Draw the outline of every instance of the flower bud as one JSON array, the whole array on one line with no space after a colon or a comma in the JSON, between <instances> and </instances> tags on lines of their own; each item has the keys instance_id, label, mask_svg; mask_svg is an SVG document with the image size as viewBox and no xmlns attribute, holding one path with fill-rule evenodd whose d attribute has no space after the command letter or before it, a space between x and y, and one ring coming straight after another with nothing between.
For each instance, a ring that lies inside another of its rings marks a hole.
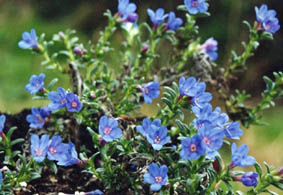
<instances>
[{"instance_id":1,"label":"flower bud","mask_svg":"<svg viewBox=\"0 0 283 195\"><path fill-rule=\"evenodd\" d=\"M150 46L146 44L142 46L142 50L141 53L144 54L148 51L149 47Z\"/></svg>"},{"instance_id":2,"label":"flower bud","mask_svg":"<svg viewBox=\"0 0 283 195\"><path fill-rule=\"evenodd\" d=\"M128 15L126 19L127 22L132 22L132 23L136 21L138 18L138 14L134 13L132 13Z\"/></svg>"},{"instance_id":3,"label":"flower bud","mask_svg":"<svg viewBox=\"0 0 283 195\"><path fill-rule=\"evenodd\" d=\"M83 52L80 46L75 46L74 51L74 53L81 57L82 57L83 53Z\"/></svg>"}]
</instances>

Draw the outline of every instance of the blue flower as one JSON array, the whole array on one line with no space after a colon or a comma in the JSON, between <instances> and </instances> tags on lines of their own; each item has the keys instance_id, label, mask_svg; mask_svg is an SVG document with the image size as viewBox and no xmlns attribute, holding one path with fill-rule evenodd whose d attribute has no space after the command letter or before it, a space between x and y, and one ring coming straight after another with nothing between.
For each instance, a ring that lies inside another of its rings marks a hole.
<instances>
[{"instance_id":1,"label":"blue flower","mask_svg":"<svg viewBox=\"0 0 283 195\"><path fill-rule=\"evenodd\" d=\"M204 51L209 57L211 61L215 61L218 57L218 52L217 54L218 46L217 48L218 42L212 38L209 38L209 39L205 41L205 42L201 47Z\"/></svg>"},{"instance_id":2,"label":"blue flower","mask_svg":"<svg viewBox=\"0 0 283 195\"><path fill-rule=\"evenodd\" d=\"M101 138L107 142L111 142L115 139L116 139L120 138L122 134L122 130L118 127L118 123L115 119L106 117L105 115L101 117L99 121L99 134L103 137Z\"/></svg>"},{"instance_id":3,"label":"blue flower","mask_svg":"<svg viewBox=\"0 0 283 195\"><path fill-rule=\"evenodd\" d=\"M49 92L48 97L51 101L51 102L48 106L48 107L50 110L51 111L55 111L59 109L64 108L66 105L67 100L66 99L66 91L62 88L58 88L58 92L54 91Z\"/></svg>"},{"instance_id":4,"label":"blue flower","mask_svg":"<svg viewBox=\"0 0 283 195\"><path fill-rule=\"evenodd\" d=\"M184 3L187 9L190 14L205 13L208 9L208 7L205 1L206 0L184 0Z\"/></svg>"},{"instance_id":5,"label":"blue flower","mask_svg":"<svg viewBox=\"0 0 283 195\"><path fill-rule=\"evenodd\" d=\"M144 99L147 104L151 104L152 103L152 99L157 98L160 94L160 90L159 92L160 86L158 82L150 82L146 84L145 84L143 88L142 87L142 91L144 98Z\"/></svg>"},{"instance_id":6,"label":"blue flower","mask_svg":"<svg viewBox=\"0 0 283 195\"><path fill-rule=\"evenodd\" d=\"M163 185L165 185L168 180L168 176L167 175L168 169L166 165L162 165L159 169L159 166L155 163L151 163L149 166L149 172L144 175L144 181L149 184L152 191L159 191Z\"/></svg>"},{"instance_id":7,"label":"blue flower","mask_svg":"<svg viewBox=\"0 0 283 195\"><path fill-rule=\"evenodd\" d=\"M261 23L265 31L272 33L274 33L280 29L279 20L275 17L276 15L276 11L274 10L268 10L268 9L267 5L263 4L260 8L256 7L255 6L256 18L260 25Z\"/></svg>"},{"instance_id":8,"label":"blue flower","mask_svg":"<svg viewBox=\"0 0 283 195\"><path fill-rule=\"evenodd\" d=\"M274 10L268 10L268 8L266 4L263 4L260 8L256 7L255 6L256 17L258 22L261 23L268 21L270 18L274 18L276 14L276 11Z\"/></svg>"},{"instance_id":9,"label":"blue flower","mask_svg":"<svg viewBox=\"0 0 283 195\"><path fill-rule=\"evenodd\" d=\"M231 122L233 123L229 123L228 126L226 126L224 130L225 134L226 137L234 139L240 139L240 135L241 136L243 135L243 131L240 128L240 123L238 122Z\"/></svg>"},{"instance_id":10,"label":"blue flower","mask_svg":"<svg viewBox=\"0 0 283 195\"><path fill-rule=\"evenodd\" d=\"M39 110L38 108L34 107L31 109L32 113L32 114L27 115L26 120L30 123L29 127L32 128L42 128L44 126L45 122L45 118L50 114L47 113L49 113L46 109L46 107L44 107Z\"/></svg>"},{"instance_id":11,"label":"blue flower","mask_svg":"<svg viewBox=\"0 0 283 195\"><path fill-rule=\"evenodd\" d=\"M263 26L265 30L266 31L273 34L279 30L280 29L279 20L277 18L273 18L263 23Z\"/></svg>"},{"instance_id":12,"label":"blue flower","mask_svg":"<svg viewBox=\"0 0 283 195\"><path fill-rule=\"evenodd\" d=\"M42 162L44 160L48 149L49 137L47 134L42 135L40 140L37 134L32 134L30 139L31 145L31 147L30 145L32 155L35 161L40 162Z\"/></svg>"},{"instance_id":13,"label":"blue flower","mask_svg":"<svg viewBox=\"0 0 283 195\"><path fill-rule=\"evenodd\" d=\"M150 143L155 150L159 150L166 144L170 141L170 137L168 136L167 135L167 128L164 126L159 127L154 125L151 125L149 129L149 131L147 137L148 142Z\"/></svg>"},{"instance_id":14,"label":"blue flower","mask_svg":"<svg viewBox=\"0 0 283 195\"><path fill-rule=\"evenodd\" d=\"M154 126L160 127L161 125L161 120L159 119L154 119L153 123L149 118L144 118L142 122L142 126L140 125L136 126L137 131L143 135L144 137L148 137L147 136L149 133L151 124L152 125L156 125Z\"/></svg>"},{"instance_id":15,"label":"blue flower","mask_svg":"<svg viewBox=\"0 0 283 195\"><path fill-rule=\"evenodd\" d=\"M36 93L44 88L44 82L45 74L41 73L39 76L33 75L32 75L30 79L30 83L25 86L25 89L31 93L29 94L33 94L32 95Z\"/></svg>"},{"instance_id":16,"label":"blue flower","mask_svg":"<svg viewBox=\"0 0 283 195\"><path fill-rule=\"evenodd\" d=\"M256 186L258 182L257 177L258 179L258 174L255 172L246 172L248 173L244 173L241 178L241 182L246 186L250 187L251 186Z\"/></svg>"},{"instance_id":17,"label":"blue flower","mask_svg":"<svg viewBox=\"0 0 283 195\"><path fill-rule=\"evenodd\" d=\"M79 112L82 108L82 104L79 99L78 96L70 92L70 94L69 92L66 96L66 106L68 111L71 112Z\"/></svg>"},{"instance_id":18,"label":"blue flower","mask_svg":"<svg viewBox=\"0 0 283 195\"><path fill-rule=\"evenodd\" d=\"M183 77L182 76L179 80L179 92L181 96L185 96L192 97L196 96L199 92L204 91L206 86L204 82L199 82L193 77L189 77L186 79Z\"/></svg>"},{"instance_id":19,"label":"blue flower","mask_svg":"<svg viewBox=\"0 0 283 195\"><path fill-rule=\"evenodd\" d=\"M247 145L241 145L238 149L237 146L234 142L232 145L232 162L230 166L231 169L237 166L242 167L251 166L255 164L256 163L256 159L254 157L250 156L248 156L248 151L249 149Z\"/></svg>"},{"instance_id":20,"label":"blue flower","mask_svg":"<svg viewBox=\"0 0 283 195\"><path fill-rule=\"evenodd\" d=\"M31 29L30 33L26 32L24 32L22 33L22 37L23 41L22 39L18 44L19 47L23 49L34 49L38 47L38 40L36 35L36 31L33 29Z\"/></svg>"},{"instance_id":21,"label":"blue flower","mask_svg":"<svg viewBox=\"0 0 283 195\"><path fill-rule=\"evenodd\" d=\"M49 144L48 149L47 155L49 160L54 160L61 161L61 157L62 158L64 153L68 150L69 146L68 144L65 144L60 141L62 140L60 136L53 136Z\"/></svg>"},{"instance_id":22,"label":"blue flower","mask_svg":"<svg viewBox=\"0 0 283 195\"><path fill-rule=\"evenodd\" d=\"M5 115L0 115L0 133L3 133L3 129L4 129L5 121L6 121L6 116ZM1 138L0 138L1 139ZM0 140L1 141L1 140Z\"/></svg>"},{"instance_id":23,"label":"blue flower","mask_svg":"<svg viewBox=\"0 0 283 195\"><path fill-rule=\"evenodd\" d=\"M138 15L135 13L136 9L136 7L135 3L129 3L129 0L119 0L118 5L118 12L122 17L122 19L126 20L128 22L134 22L138 19Z\"/></svg>"},{"instance_id":24,"label":"blue flower","mask_svg":"<svg viewBox=\"0 0 283 195\"><path fill-rule=\"evenodd\" d=\"M213 152L213 153L218 150L222 147L224 135L224 131L218 128L214 128L209 125L204 125L203 127L198 130L198 135L200 135L202 140L202 142L204 146L206 149L207 153L209 153ZM211 158L211 155L210 156Z\"/></svg>"},{"instance_id":25,"label":"blue flower","mask_svg":"<svg viewBox=\"0 0 283 195\"><path fill-rule=\"evenodd\" d=\"M194 136L190 138L188 137L184 138L181 142L182 148L180 154L182 160L195 160L199 158L200 156L205 154L206 150L202 142L202 138L199 135L195 134Z\"/></svg>"},{"instance_id":26,"label":"blue flower","mask_svg":"<svg viewBox=\"0 0 283 195\"><path fill-rule=\"evenodd\" d=\"M61 155L57 160L58 160L57 165L64 166L71 166L75 164L79 164L82 162L78 159L78 155L74 145L72 142L70 142L66 145L68 146L64 153L62 154Z\"/></svg>"},{"instance_id":27,"label":"blue flower","mask_svg":"<svg viewBox=\"0 0 283 195\"><path fill-rule=\"evenodd\" d=\"M103 192L98 189L97 190L85 193L85 195L103 195Z\"/></svg>"},{"instance_id":28,"label":"blue flower","mask_svg":"<svg viewBox=\"0 0 283 195\"><path fill-rule=\"evenodd\" d=\"M151 9L147 9L147 12L151 20L155 27L156 26L157 26L161 24L165 19L166 18L168 17L168 14L164 14L165 12L163 8L160 8L155 11L157 12L155 12Z\"/></svg>"},{"instance_id":29,"label":"blue flower","mask_svg":"<svg viewBox=\"0 0 283 195\"><path fill-rule=\"evenodd\" d=\"M178 18L176 17L174 12L170 12L169 15L167 24L169 29L174 30L172 31L176 31L183 23L183 20L180 18Z\"/></svg>"}]
</instances>

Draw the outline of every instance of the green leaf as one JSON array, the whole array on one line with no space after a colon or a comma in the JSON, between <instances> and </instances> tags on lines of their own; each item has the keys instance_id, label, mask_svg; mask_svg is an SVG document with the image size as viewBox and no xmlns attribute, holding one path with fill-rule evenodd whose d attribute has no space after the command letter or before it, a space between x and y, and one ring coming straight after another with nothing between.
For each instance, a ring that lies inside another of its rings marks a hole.
<instances>
[{"instance_id":1,"label":"green leaf","mask_svg":"<svg viewBox=\"0 0 283 195\"><path fill-rule=\"evenodd\" d=\"M23 138L19 138L15 140L14 140L10 143L11 145L12 146L19 143L23 142L26 140Z\"/></svg>"},{"instance_id":2,"label":"green leaf","mask_svg":"<svg viewBox=\"0 0 283 195\"><path fill-rule=\"evenodd\" d=\"M6 137L10 140L12 135L17 128L18 127L11 127L6 135Z\"/></svg>"},{"instance_id":3,"label":"green leaf","mask_svg":"<svg viewBox=\"0 0 283 195\"><path fill-rule=\"evenodd\" d=\"M55 79L51 80L47 87L48 90L52 90L52 89L57 82L58 82L58 78L53 78Z\"/></svg>"}]
</instances>

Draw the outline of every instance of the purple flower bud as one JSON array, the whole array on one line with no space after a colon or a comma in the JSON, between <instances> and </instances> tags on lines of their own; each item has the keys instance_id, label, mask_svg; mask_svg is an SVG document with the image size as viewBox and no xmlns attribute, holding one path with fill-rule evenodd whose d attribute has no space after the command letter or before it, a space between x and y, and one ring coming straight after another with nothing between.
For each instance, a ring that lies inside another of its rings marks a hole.
<instances>
[{"instance_id":1,"label":"purple flower bud","mask_svg":"<svg viewBox=\"0 0 283 195\"><path fill-rule=\"evenodd\" d=\"M258 174L255 172L246 172L248 173L244 173L241 178L241 182L246 186L250 187L251 186L256 186L258 182L257 177L258 179Z\"/></svg>"},{"instance_id":2,"label":"purple flower bud","mask_svg":"<svg viewBox=\"0 0 283 195\"><path fill-rule=\"evenodd\" d=\"M63 40L65 36L65 35L61 30L58 34L60 39Z\"/></svg>"},{"instance_id":3,"label":"purple flower bud","mask_svg":"<svg viewBox=\"0 0 283 195\"><path fill-rule=\"evenodd\" d=\"M74 49L74 53L81 57L83 54L83 52L80 46L75 46Z\"/></svg>"},{"instance_id":4,"label":"purple flower bud","mask_svg":"<svg viewBox=\"0 0 283 195\"><path fill-rule=\"evenodd\" d=\"M130 22L135 23L133 22L137 21L138 17L138 14L134 13L132 13L128 15L126 19L127 22Z\"/></svg>"},{"instance_id":5,"label":"purple flower bud","mask_svg":"<svg viewBox=\"0 0 283 195\"><path fill-rule=\"evenodd\" d=\"M145 43L142 47L141 53L144 54L148 51L149 47L150 46L146 44Z\"/></svg>"}]
</instances>

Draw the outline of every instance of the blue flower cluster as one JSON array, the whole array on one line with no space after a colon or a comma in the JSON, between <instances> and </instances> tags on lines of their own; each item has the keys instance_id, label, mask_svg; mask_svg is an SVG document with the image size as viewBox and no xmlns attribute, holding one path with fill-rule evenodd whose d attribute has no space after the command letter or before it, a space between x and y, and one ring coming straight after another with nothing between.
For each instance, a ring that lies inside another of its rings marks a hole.
<instances>
[{"instance_id":1,"label":"blue flower cluster","mask_svg":"<svg viewBox=\"0 0 283 195\"><path fill-rule=\"evenodd\" d=\"M32 114L27 115L26 118L27 122L31 123L30 124L29 127L32 128L42 128L44 126L45 122L45 118L47 118L50 114L50 112L48 108L47 107L43 107L39 109L35 107L31 108Z\"/></svg>"},{"instance_id":2,"label":"blue flower cluster","mask_svg":"<svg viewBox=\"0 0 283 195\"><path fill-rule=\"evenodd\" d=\"M263 4L260 8L256 7L255 6L256 17L258 22L260 26L262 25L265 31L270 32L268 33L273 33L277 32L280 28L279 21L276 17L276 11L274 10L268 10L268 9L267 5Z\"/></svg>"},{"instance_id":3,"label":"blue flower cluster","mask_svg":"<svg viewBox=\"0 0 283 195\"><path fill-rule=\"evenodd\" d=\"M144 120L143 118L142 126L139 125L136 127L137 131L143 135L155 150L159 150L166 144L171 140L169 136L167 136L167 129L165 126L161 126L161 120L157 119L156 119L152 122L149 118L145 118Z\"/></svg>"},{"instance_id":4,"label":"blue flower cluster","mask_svg":"<svg viewBox=\"0 0 283 195\"><path fill-rule=\"evenodd\" d=\"M183 20L180 18L176 17L175 13L171 11L169 14L165 14L165 12L163 8L159 8L154 12L152 9L148 9L147 12L151 20L155 27L156 27L164 22L164 21L169 15L168 21L166 25L168 29L175 31L176 30L183 24Z\"/></svg>"},{"instance_id":5,"label":"blue flower cluster","mask_svg":"<svg viewBox=\"0 0 283 195\"><path fill-rule=\"evenodd\" d=\"M41 162L45 159L46 155L49 160L53 160L57 161L57 165L66 166L70 166L75 164L79 164L82 162L78 159L78 155L75 148L74 144L71 142L67 143L69 144L63 143L62 142L62 138L59 136L55 136L50 140L49 141L49 136L46 134L42 135L40 139L39 139L38 135L34 134L32 134L30 140L31 144L30 147L33 158L36 162Z\"/></svg>"},{"instance_id":6,"label":"blue flower cluster","mask_svg":"<svg viewBox=\"0 0 283 195\"><path fill-rule=\"evenodd\" d=\"M54 91L52 91L48 94L48 98L52 101L51 102L48 106L49 110L51 111L55 111L60 109L66 107L69 112L79 112L82 108L82 104L79 99L78 96L71 92L67 93L66 92L63 88L58 88L58 92Z\"/></svg>"}]
</instances>

